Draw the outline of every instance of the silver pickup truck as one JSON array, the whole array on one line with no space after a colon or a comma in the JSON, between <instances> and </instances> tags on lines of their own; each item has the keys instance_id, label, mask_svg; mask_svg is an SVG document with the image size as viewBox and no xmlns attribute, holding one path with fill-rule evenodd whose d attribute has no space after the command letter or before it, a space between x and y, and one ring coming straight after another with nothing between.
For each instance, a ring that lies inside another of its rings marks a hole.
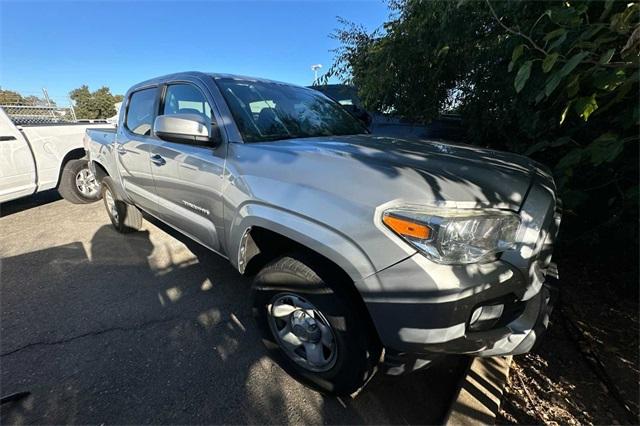
<instances>
[{"instance_id":1,"label":"silver pickup truck","mask_svg":"<svg viewBox=\"0 0 640 426\"><path fill-rule=\"evenodd\" d=\"M253 275L253 310L270 352L294 377L326 393L349 394L360 388L381 365L389 375L411 371L447 354L490 356L529 352L547 325L551 299L546 277L556 268L551 262L552 247L561 219L553 178L543 166L522 156L464 145L373 136L338 104L313 89L267 80L229 75L185 72L152 79L136 85L127 92L115 131L88 130L86 143L91 167L99 181L107 212L116 230L126 233L141 228L143 211L228 259L240 273Z\"/></svg>"}]
</instances>

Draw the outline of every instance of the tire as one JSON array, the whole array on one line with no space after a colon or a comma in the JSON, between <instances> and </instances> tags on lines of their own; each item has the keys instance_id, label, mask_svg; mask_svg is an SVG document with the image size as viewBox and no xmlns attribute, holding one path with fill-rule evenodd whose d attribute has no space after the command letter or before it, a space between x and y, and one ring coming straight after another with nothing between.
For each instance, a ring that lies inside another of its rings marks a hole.
<instances>
[{"instance_id":1,"label":"tire","mask_svg":"<svg viewBox=\"0 0 640 426\"><path fill-rule=\"evenodd\" d=\"M326 394L349 395L363 387L374 374L380 357L381 348L371 328L369 320L358 304L353 303L344 278L340 279L324 261L314 256L298 253L278 258L266 265L255 277L252 290L253 312L263 336L263 341L273 359L292 376L306 385ZM297 309L287 316L282 316L293 307L304 309ZM296 338L303 346L296 346ZM313 320L307 319L312 312ZM286 337L277 337L280 332ZM327 324L330 332L327 338Z\"/></svg>"},{"instance_id":2,"label":"tire","mask_svg":"<svg viewBox=\"0 0 640 426\"><path fill-rule=\"evenodd\" d=\"M85 204L97 201L101 198L100 184L90 170L86 159L77 159L75 160L70 160L64 165L61 176L58 191L65 200L75 204Z\"/></svg>"},{"instance_id":3,"label":"tire","mask_svg":"<svg viewBox=\"0 0 640 426\"><path fill-rule=\"evenodd\" d=\"M117 197L115 189L115 184L111 178L107 176L102 180L101 191L103 201L111 222L116 230L121 233L129 233L141 230L143 217L139 209L134 206L123 201Z\"/></svg>"}]
</instances>

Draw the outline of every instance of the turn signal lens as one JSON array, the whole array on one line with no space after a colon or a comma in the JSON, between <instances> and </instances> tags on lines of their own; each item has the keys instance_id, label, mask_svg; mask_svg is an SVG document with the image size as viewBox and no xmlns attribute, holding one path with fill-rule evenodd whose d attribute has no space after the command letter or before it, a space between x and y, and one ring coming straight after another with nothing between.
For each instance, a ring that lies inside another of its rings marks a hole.
<instances>
[{"instance_id":1,"label":"turn signal lens","mask_svg":"<svg viewBox=\"0 0 640 426\"><path fill-rule=\"evenodd\" d=\"M442 264L466 264L496 261L498 254L514 247L516 233L520 225L520 219L518 215L508 211L491 209L461 209L426 206L399 206L383 212L382 222L389 228L432 261Z\"/></svg>"},{"instance_id":2,"label":"turn signal lens","mask_svg":"<svg viewBox=\"0 0 640 426\"><path fill-rule=\"evenodd\" d=\"M425 240L429 239L431 235L431 230L428 226L405 219L389 215L385 215L383 218L383 222L391 229L397 233L403 236Z\"/></svg>"}]
</instances>

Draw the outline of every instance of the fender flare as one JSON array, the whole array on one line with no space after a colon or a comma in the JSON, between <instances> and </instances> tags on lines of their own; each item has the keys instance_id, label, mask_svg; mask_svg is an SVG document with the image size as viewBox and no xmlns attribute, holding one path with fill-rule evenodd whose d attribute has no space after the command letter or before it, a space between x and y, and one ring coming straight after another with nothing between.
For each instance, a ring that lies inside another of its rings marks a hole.
<instances>
[{"instance_id":1,"label":"fender flare","mask_svg":"<svg viewBox=\"0 0 640 426\"><path fill-rule=\"evenodd\" d=\"M106 175L102 177L109 177L112 179L115 186L114 189L116 193L115 195L118 199L126 201L129 199L126 193L122 187L120 181L118 177L111 174L109 170L103 162L96 159L90 158L89 161L89 166L93 173L97 175L98 171L97 167L103 169Z\"/></svg>"},{"instance_id":2,"label":"fender flare","mask_svg":"<svg viewBox=\"0 0 640 426\"><path fill-rule=\"evenodd\" d=\"M364 251L352 240L337 230L291 211L274 206L254 202L245 204L238 209L236 214L230 225L230 230L228 236L229 258L234 267L241 271L242 267L239 260L247 240L247 236L252 227L261 227L281 235L327 258L338 266L356 283L376 272L372 263Z\"/></svg>"},{"instance_id":3,"label":"fender flare","mask_svg":"<svg viewBox=\"0 0 640 426\"><path fill-rule=\"evenodd\" d=\"M81 159L86 158L86 154L83 148L75 148L66 153L64 157L60 161L58 167L59 171L58 172L58 176L56 181L55 188L59 187L64 169L69 161Z\"/></svg>"}]
</instances>

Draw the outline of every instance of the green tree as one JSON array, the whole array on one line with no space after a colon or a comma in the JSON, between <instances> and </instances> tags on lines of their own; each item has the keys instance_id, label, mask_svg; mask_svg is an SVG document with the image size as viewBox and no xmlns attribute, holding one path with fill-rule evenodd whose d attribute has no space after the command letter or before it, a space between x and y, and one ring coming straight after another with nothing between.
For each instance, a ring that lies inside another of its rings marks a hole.
<instances>
[{"instance_id":1,"label":"green tree","mask_svg":"<svg viewBox=\"0 0 640 426\"><path fill-rule=\"evenodd\" d=\"M334 35L340 42L335 62L326 77L335 76L356 85L365 104L370 108L393 113L412 120L429 121L445 109L461 113L470 143L528 154L553 168L569 215L582 230L609 225L624 217L637 228L638 188L638 67L640 36L638 3L573 1L521 2L493 1L400 0L391 2L392 15L381 29L371 34L355 24L342 21L342 27Z\"/></svg>"},{"instance_id":2,"label":"green tree","mask_svg":"<svg viewBox=\"0 0 640 426\"><path fill-rule=\"evenodd\" d=\"M0 88L0 104L9 104L24 103L24 98L17 92L9 90L5 90Z\"/></svg>"},{"instance_id":3,"label":"green tree","mask_svg":"<svg viewBox=\"0 0 640 426\"><path fill-rule=\"evenodd\" d=\"M86 119L101 119L108 118L114 115L116 111L114 106L117 101L117 96L112 95L109 88L104 86L92 93L87 85L82 86L70 92L70 97L74 103L74 107L77 118Z\"/></svg>"},{"instance_id":4,"label":"green tree","mask_svg":"<svg viewBox=\"0 0 640 426\"><path fill-rule=\"evenodd\" d=\"M512 24L505 23L489 2L488 6L497 23L519 43L514 47L508 69L514 76L514 88L529 110L535 110L543 120L544 126L537 126L540 137L525 151L528 155L546 150L555 159L555 171L570 207L576 206L588 196L581 184L587 178L601 185L610 186L614 193L607 199L609 203L628 201L637 202L637 157L639 113L638 100L638 46L640 42L639 3L580 3L556 5L545 10L528 29L528 35ZM622 156L625 149L634 161L630 162ZM541 158L549 159L549 155L542 154ZM628 187L626 194L621 190Z\"/></svg>"},{"instance_id":5,"label":"green tree","mask_svg":"<svg viewBox=\"0 0 640 426\"><path fill-rule=\"evenodd\" d=\"M34 95L31 95L24 97L24 103L29 104L27 105L42 106L56 106L56 103L52 100L47 101L47 100Z\"/></svg>"}]
</instances>

